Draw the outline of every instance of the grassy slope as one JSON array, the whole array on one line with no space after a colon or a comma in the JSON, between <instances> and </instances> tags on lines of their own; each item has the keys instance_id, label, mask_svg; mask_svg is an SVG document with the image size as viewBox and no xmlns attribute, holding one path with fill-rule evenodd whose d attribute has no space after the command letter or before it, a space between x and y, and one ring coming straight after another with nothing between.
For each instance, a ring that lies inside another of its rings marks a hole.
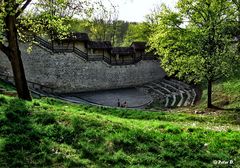
<instances>
[{"instance_id":1,"label":"grassy slope","mask_svg":"<svg viewBox=\"0 0 240 168\"><path fill-rule=\"evenodd\" d=\"M226 161L233 160L235 168L240 166L240 127L237 118L238 112L232 111L228 111L229 116L224 114L214 115L197 115L189 113L176 112L151 112L134 110L116 109L80 105L76 105L52 99L45 98L31 102L27 102L6 96L0 95L0 167L82 167L108 167L112 166L119 167L129 166L136 167L217 167L213 163L214 160L219 160ZM239 107L235 98L233 105L227 105L232 108ZM202 108L200 104L197 108Z\"/></svg>"},{"instance_id":2,"label":"grassy slope","mask_svg":"<svg viewBox=\"0 0 240 168\"><path fill-rule=\"evenodd\" d=\"M228 109L240 109L240 75L237 79L237 77L229 80L228 81L220 82L213 87L213 104L219 107L225 108ZM203 94L203 97L200 106L203 107L206 105L207 100L207 96L206 89Z\"/></svg>"}]
</instances>

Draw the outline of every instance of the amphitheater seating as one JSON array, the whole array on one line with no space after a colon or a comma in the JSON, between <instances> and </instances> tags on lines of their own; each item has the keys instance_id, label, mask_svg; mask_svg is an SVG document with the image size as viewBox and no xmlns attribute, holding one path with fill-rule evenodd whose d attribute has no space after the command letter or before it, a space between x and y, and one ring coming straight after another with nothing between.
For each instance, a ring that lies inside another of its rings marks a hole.
<instances>
[{"instance_id":1,"label":"amphitheater seating","mask_svg":"<svg viewBox=\"0 0 240 168\"><path fill-rule=\"evenodd\" d=\"M180 81L173 79L168 79L170 80L164 79L160 79L162 80L152 82L145 85L142 88L144 91L145 92L151 95L155 101L159 101L163 103L166 108L171 107L175 107L190 106L194 105L196 97L196 92L193 87L181 81Z\"/></svg>"}]
</instances>

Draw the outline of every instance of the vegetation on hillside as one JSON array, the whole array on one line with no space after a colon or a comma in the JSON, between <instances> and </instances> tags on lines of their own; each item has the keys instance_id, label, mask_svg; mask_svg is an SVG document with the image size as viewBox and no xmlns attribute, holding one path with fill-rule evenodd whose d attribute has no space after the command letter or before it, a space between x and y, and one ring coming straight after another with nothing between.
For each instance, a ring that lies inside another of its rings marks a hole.
<instances>
[{"instance_id":1,"label":"vegetation on hillside","mask_svg":"<svg viewBox=\"0 0 240 168\"><path fill-rule=\"evenodd\" d=\"M240 113L236 111L228 111L228 113L210 114L198 114L182 112L178 109L164 112L120 109L71 104L50 98L35 99L31 102L28 102L0 94L0 167L107 167L111 166L116 167L217 167L240 167L240 133L240 123L236 118ZM238 85L233 86L224 82L222 85L227 94L232 92L237 95L235 87L239 90ZM12 90L13 88L0 82L0 86ZM222 165L216 165L221 161L225 163ZM234 108L240 106L235 103Z\"/></svg>"},{"instance_id":2,"label":"vegetation on hillside","mask_svg":"<svg viewBox=\"0 0 240 168\"><path fill-rule=\"evenodd\" d=\"M167 111L160 111L153 108L148 110L136 110L78 105L65 102L50 98L35 99L31 102L18 99L6 95L15 95L8 93L15 92L15 88L0 81L0 87L7 90L6 94L0 94L0 167L180 167L240 167L240 117L239 113L240 105L240 81L238 77L229 80L220 82L213 87L213 104L223 109L214 110L204 108L207 101L207 93L205 89L201 102L195 107L187 108L171 109ZM18 48L17 30L24 27L15 24L21 13L31 1L20 1L21 5L16 5L16 1L6 1L7 9L0 11L0 25L1 29L0 49L8 56L13 68L18 92L21 98L30 100L31 98L28 93L26 80L24 78L24 70L22 65L20 52ZM147 24L130 24L116 21L108 24L120 24L109 31L109 36L114 44L124 43L128 45L133 41L146 39L150 30ZM51 7L64 7L56 4L49 5L49 1L41 1L46 2L45 11L38 19L26 20L25 25L30 26L35 25L36 32L40 32L47 27L52 31L54 27L62 29L58 25L64 22L57 15L53 17ZM226 54L227 45L222 51L222 42L226 42L225 39L216 44L218 54ZM6 29L9 46L5 46L5 42L2 34ZM104 37L108 37L106 31L100 26L99 30L94 32L102 32ZM183 37L189 40L194 36L176 36L172 30L173 38ZM201 63L190 59L186 63L195 65ZM179 25L174 13L169 20L173 19L173 23ZM189 41L179 47L193 47ZM121 35L116 35L117 27L122 30ZM176 56L181 56L182 52L171 52ZM228 1L238 4L238 0ZM44 24L40 21L46 20L50 21ZM224 30L230 30L227 24ZM1 9L5 9L4 5L0 4ZM216 6L221 4L214 0ZM126 34L124 42L122 34ZM96 23L102 23L100 18ZM90 28L99 28L96 25ZM185 0L181 2L190 2L189 0ZM196 35L197 31L190 35ZM207 29L205 33L211 31ZM160 43L156 39L154 42ZM95 37L100 39L103 37Z\"/></svg>"},{"instance_id":3,"label":"vegetation on hillside","mask_svg":"<svg viewBox=\"0 0 240 168\"><path fill-rule=\"evenodd\" d=\"M234 110L234 109L240 111L240 80L239 75L235 75L237 76L231 78L227 80L226 79L218 82L217 84L213 86L213 104L218 107L223 109ZM206 107L207 97L207 92L205 89L202 97L201 102L197 107L200 107L204 109Z\"/></svg>"},{"instance_id":4,"label":"vegetation on hillside","mask_svg":"<svg viewBox=\"0 0 240 168\"><path fill-rule=\"evenodd\" d=\"M175 12L163 5L158 17L159 21L153 29L150 39L150 47L157 52L161 61L161 65L167 73L192 82L205 82L209 84L207 85L208 91L208 99L207 104L209 108L214 107L212 104L212 84L217 81L236 73L240 63L239 49L238 45L240 40L237 37L236 32L240 33L239 24L239 15L238 4L233 1L225 0L221 1L215 0L208 1L202 0L179 0Z\"/></svg>"}]
</instances>

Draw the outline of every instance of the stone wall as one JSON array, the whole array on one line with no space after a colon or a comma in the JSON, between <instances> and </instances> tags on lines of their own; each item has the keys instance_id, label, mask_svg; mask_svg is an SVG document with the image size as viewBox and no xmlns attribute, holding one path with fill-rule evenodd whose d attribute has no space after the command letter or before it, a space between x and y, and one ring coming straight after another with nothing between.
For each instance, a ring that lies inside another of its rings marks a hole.
<instances>
[{"instance_id":1,"label":"stone wall","mask_svg":"<svg viewBox=\"0 0 240 168\"><path fill-rule=\"evenodd\" d=\"M20 44L22 53L22 57L25 69L26 76L28 81L34 82L48 87L54 88L54 92L61 93L70 93L87 91L100 90L121 88L138 86L152 81L157 80L165 76L164 71L160 67L159 62L155 60L144 60L134 65L114 66L109 65L102 61L88 62L82 60L79 56L72 53L66 53L52 54L48 50L43 48L39 46L33 46L33 51L29 54L26 49L29 46L26 44ZM0 73L4 73L12 76L10 64L6 56L0 51Z\"/></svg>"}]
</instances>

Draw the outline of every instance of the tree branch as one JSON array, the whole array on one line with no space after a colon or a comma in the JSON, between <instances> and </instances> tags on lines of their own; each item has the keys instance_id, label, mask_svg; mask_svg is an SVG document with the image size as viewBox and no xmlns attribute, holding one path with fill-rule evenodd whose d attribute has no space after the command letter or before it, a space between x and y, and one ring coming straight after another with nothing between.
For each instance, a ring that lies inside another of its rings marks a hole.
<instances>
[{"instance_id":1,"label":"tree branch","mask_svg":"<svg viewBox=\"0 0 240 168\"><path fill-rule=\"evenodd\" d=\"M16 14L16 17L18 17L27 7L31 2L33 0L27 0L24 5L20 8Z\"/></svg>"}]
</instances>

